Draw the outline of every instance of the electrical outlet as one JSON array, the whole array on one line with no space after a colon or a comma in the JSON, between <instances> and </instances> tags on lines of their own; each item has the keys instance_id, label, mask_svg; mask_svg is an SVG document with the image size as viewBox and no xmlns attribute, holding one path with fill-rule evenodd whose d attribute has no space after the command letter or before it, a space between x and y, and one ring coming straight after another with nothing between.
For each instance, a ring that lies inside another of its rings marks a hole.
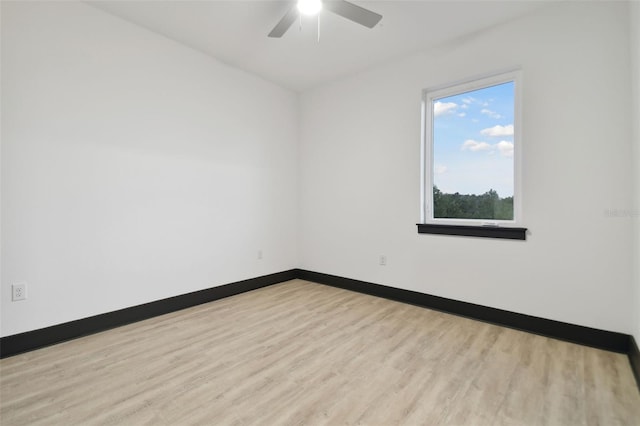
<instances>
[{"instance_id":1,"label":"electrical outlet","mask_svg":"<svg viewBox=\"0 0 640 426\"><path fill-rule=\"evenodd\" d=\"M263 258L263 252L262 250L258 250L257 254L257 258L258 260L262 260Z\"/></svg>"},{"instance_id":2,"label":"electrical outlet","mask_svg":"<svg viewBox=\"0 0 640 426\"><path fill-rule=\"evenodd\" d=\"M387 262L387 259L386 255L380 255L379 260L379 265L384 266L386 266Z\"/></svg>"},{"instance_id":3,"label":"electrical outlet","mask_svg":"<svg viewBox=\"0 0 640 426\"><path fill-rule=\"evenodd\" d=\"M12 285L12 301L26 300L26 283L18 283Z\"/></svg>"}]
</instances>

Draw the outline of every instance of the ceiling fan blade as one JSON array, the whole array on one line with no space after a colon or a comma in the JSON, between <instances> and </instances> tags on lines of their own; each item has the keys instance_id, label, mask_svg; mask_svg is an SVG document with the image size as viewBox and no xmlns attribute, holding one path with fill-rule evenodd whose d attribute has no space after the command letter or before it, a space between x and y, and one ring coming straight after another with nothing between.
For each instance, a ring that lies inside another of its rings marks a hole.
<instances>
[{"instance_id":1,"label":"ceiling fan blade","mask_svg":"<svg viewBox=\"0 0 640 426\"><path fill-rule=\"evenodd\" d=\"M295 5L291 7L283 17L276 25L268 35L268 37L279 38L283 36L285 32L289 29L298 16L298 11Z\"/></svg>"},{"instance_id":2,"label":"ceiling fan blade","mask_svg":"<svg viewBox=\"0 0 640 426\"><path fill-rule=\"evenodd\" d=\"M324 1L323 6L328 10L345 18L372 29L382 18L382 15L376 13L366 9L344 0L332 0L328 1Z\"/></svg>"}]
</instances>

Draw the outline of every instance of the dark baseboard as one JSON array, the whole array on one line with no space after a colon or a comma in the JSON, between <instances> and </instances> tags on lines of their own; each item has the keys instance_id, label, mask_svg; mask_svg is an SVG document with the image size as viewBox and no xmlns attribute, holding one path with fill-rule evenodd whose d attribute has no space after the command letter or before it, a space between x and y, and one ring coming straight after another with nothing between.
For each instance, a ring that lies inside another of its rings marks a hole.
<instances>
[{"instance_id":1,"label":"dark baseboard","mask_svg":"<svg viewBox=\"0 0 640 426\"><path fill-rule=\"evenodd\" d=\"M630 345L630 336L625 334L586 327L517 313L412 291L326 274L304 270L298 270L298 278L314 282L368 294L432 309L533 333L565 341L621 353L629 353ZM636 364L640 367L640 361Z\"/></svg>"},{"instance_id":2,"label":"dark baseboard","mask_svg":"<svg viewBox=\"0 0 640 426\"><path fill-rule=\"evenodd\" d=\"M0 358L7 357L146 319L253 290L297 278L385 298L445 312L575 343L616 352L628 354L634 374L640 387L640 353L633 337L625 334L586 327L517 313L412 291L331 275L300 269L294 269L194 292L115 311L40 329L0 338Z\"/></svg>"},{"instance_id":3,"label":"dark baseboard","mask_svg":"<svg viewBox=\"0 0 640 426\"><path fill-rule=\"evenodd\" d=\"M297 278L297 270L289 270L194 292L152 302L86 318L31 331L0 338L0 358L3 358L98 332L198 305L293 279Z\"/></svg>"},{"instance_id":4,"label":"dark baseboard","mask_svg":"<svg viewBox=\"0 0 640 426\"><path fill-rule=\"evenodd\" d=\"M639 389L640 391L640 351L634 337L630 335L630 346L628 354L629 359L631 367Z\"/></svg>"}]
</instances>

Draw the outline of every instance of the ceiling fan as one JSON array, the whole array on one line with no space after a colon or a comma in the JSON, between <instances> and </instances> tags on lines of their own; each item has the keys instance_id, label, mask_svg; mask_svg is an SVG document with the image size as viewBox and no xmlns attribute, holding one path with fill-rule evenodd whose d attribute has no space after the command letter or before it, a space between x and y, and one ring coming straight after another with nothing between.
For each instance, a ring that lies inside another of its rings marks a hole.
<instances>
[{"instance_id":1,"label":"ceiling fan","mask_svg":"<svg viewBox=\"0 0 640 426\"><path fill-rule=\"evenodd\" d=\"M283 36L293 23L301 14L306 15L316 15L323 8L352 21L372 29L382 19L382 15L376 13L344 0L298 0L296 5L291 7L268 35L268 37L279 38Z\"/></svg>"}]
</instances>

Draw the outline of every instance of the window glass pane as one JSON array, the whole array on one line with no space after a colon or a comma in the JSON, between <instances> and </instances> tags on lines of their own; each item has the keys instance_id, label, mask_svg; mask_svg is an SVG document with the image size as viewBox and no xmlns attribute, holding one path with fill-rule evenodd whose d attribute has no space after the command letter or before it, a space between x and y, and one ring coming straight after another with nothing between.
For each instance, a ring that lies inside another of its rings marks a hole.
<instances>
[{"instance_id":1,"label":"window glass pane","mask_svg":"<svg viewBox=\"0 0 640 426\"><path fill-rule=\"evenodd\" d=\"M501 84L437 99L432 101L433 121L432 133L433 143L432 171L433 175L433 218L504 220L514 220L513 198L514 188L514 81Z\"/></svg>"}]
</instances>

